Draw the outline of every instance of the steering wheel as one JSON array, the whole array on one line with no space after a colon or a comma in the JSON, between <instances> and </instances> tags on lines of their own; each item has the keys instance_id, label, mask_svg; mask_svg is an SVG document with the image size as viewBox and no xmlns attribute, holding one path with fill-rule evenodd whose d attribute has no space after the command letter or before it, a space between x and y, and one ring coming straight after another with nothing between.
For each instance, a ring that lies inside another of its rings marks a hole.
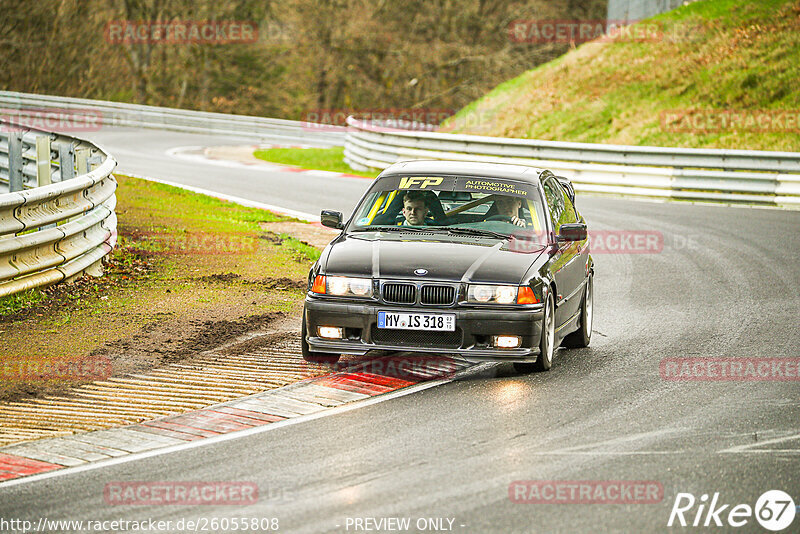
<instances>
[{"instance_id":1,"label":"steering wheel","mask_svg":"<svg viewBox=\"0 0 800 534\"><path fill-rule=\"evenodd\" d=\"M505 222L512 223L512 217L498 214L499 215L493 215L484 220L486 221L501 221Z\"/></svg>"}]
</instances>

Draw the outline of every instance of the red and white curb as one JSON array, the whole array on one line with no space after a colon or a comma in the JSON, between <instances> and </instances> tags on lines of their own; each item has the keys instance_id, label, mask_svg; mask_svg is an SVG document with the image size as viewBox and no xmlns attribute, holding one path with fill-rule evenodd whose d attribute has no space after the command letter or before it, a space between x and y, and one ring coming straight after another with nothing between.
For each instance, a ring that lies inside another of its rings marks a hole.
<instances>
[{"instance_id":1,"label":"red and white curb","mask_svg":"<svg viewBox=\"0 0 800 534\"><path fill-rule=\"evenodd\" d=\"M344 371L302 381L280 388L195 411L118 428L45 439L8 446L0 449L0 488L33 475L50 475L60 470L104 464L144 454L150 456L160 451L169 452L238 435L250 435L260 428L318 417L322 412L353 404L354 409L359 402L392 398L392 393L411 392L448 382L458 373L475 366L462 360L440 358L432 365L404 374L404 378L366 372Z\"/></svg>"}]
</instances>

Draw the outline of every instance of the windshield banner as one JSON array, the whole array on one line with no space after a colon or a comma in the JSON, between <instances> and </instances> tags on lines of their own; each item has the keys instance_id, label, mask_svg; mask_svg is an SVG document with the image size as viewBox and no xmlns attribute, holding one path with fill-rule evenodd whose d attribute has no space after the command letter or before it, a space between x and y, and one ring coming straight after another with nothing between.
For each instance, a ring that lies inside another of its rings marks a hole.
<instances>
[{"instance_id":1,"label":"windshield banner","mask_svg":"<svg viewBox=\"0 0 800 534\"><path fill-rule=\"evenodd\" d=\"M408 176L394 179L388 179L381 185L387 189L414 190L459 191L463 191L490 194L512 195L527 198L531 196L529 192L531 186L510 181L484 178L472 178Z\"/></svg>"}]
</instances>

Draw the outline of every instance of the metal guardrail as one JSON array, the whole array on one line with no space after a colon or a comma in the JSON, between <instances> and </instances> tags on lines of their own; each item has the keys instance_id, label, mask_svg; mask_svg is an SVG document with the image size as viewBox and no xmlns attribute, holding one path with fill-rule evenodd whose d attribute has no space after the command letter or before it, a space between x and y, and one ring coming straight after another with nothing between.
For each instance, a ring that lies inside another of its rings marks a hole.
<instances>
[{"instance_id":1,"label":"metal guardrail","mask_svg":"<svg viewBox=\"0 0 800 534\"><path fill-rule=\"evenodd\" d=\"M0 91L0 115L13 116L21 109L33 114L46 111L70 113L73 117L85 117L90 127L115 126L150 128L208 134L231 135L242 137L253 137L267 140L271 139L323 146L343 146L345 137L345 127L322 126L307 122L178 109L104 101L12 92ZM15 122L25 122L8 117Z\"/></svg>"},{"instance_id":2,"label":"metal guardrail","mask_svg":"<svg viewBox=\"0 0 800 534\"><path fill-rule=\"evenodd\" d=\"M0 181L10 192L0 194L0 297L37 287L54 284L87 273L94 276L102 275L102 260L116 245L116 181L111 173L116 165L114 158L95 145L82 140L0 121Z\"/></svg>"},{"instance_id":3,"label":"metal guardrail","mask_svg":"<svg viewBox=\"0 0 800 534\"><path fill-rule=\"evenodd\" d=\"M740 202L800 207L800 153L737 150L695 149L592 144L460 135L400 129L412 125L361 121L349 116L344 153L345 161L355 170L383 169L396 162L419 159L439 159L520 164L547 168L572 180L576 190L581 191L649 197L722 202Z\"/></svg>"}]
</instances>

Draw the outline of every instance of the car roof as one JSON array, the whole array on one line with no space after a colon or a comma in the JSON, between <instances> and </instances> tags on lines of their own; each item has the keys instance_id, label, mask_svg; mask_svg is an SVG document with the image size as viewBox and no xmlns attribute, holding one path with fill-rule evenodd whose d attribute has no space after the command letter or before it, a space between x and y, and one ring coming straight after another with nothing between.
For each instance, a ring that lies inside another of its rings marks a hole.
<instances>
[{"instance_id":1,"label":"car roof","mask_svg":"<svg viewBox=\"0 0 800 534\"><path fill-rule=\"evenodd\" d=\"M413 161L395 163L383 171L380 176L382 177L394 175L449 175L503 178L519 180L528 182L537 183L544 169L513 164L454 161L432 160L417 160Z\"/></svg>"}]
</instances>

